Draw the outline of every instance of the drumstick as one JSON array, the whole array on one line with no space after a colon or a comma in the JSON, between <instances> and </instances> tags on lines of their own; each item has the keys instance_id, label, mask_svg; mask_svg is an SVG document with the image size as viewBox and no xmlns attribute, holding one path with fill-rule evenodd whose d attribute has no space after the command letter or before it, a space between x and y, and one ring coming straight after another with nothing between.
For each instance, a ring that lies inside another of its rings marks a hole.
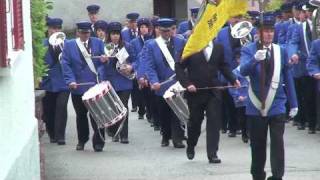
<instances>
[{"instance_id":1,"label":"drumstick","mask_svg":"<svg viewBox=\"0 0 320 180\"><path fill-rule=\"evenodd\" d=\"M210 87L196 88L196 90L205 90L218 89L222 89L233 88L237 88L236 86L230 85L228 86L218 86ZM174 90L174 89L171 91L175 93L187 91L187 89L179 90ZM241 86L238 88L242 88L247 87L249 86Z\"/></svg>"},{"instance_id":2,"label":"drumstick","mask_svg":"<svg viewBox=\"0 0 320 180\"><path fill-rule=\"evenodd\" d=\"M90 56L91 59L94 59L104 57L100 55L101 56ZM116 56L107 56L108 58L112 58Z\"/></svg>"},{"instance_id":3,"label":"drumstick","mask_svg":"<svg viewBox=\"0 0 320 180\"><path fill-rule=\"evenodd\" d=\"M82 83L78 83L75 85L80 86L89 85L93 85L97 83L94 82L86 82Z\"/></svg>"},{"instance_id":4,"label":"drumstick","mask_svg":"<svg viewBox=\"0 0 320 180\"><path fill-rule=\"evenodd\" d=\"M176 76L176 74L174 74L171 76L166 80L160 83L160 86L172 81L172 79L173 81Z\"/></svg>"}]
</instances>

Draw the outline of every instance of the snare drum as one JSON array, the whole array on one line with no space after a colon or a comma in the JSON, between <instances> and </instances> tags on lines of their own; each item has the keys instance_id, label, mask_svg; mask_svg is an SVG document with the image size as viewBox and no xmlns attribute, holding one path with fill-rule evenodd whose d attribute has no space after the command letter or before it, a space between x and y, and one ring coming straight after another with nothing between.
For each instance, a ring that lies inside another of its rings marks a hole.
<instances>
[{"instance_id":1,"label":"snare drum","mask_svg":"<svg viewBox=\"0 0 320 180\"><path fill-rule=\"evenodd\" d=\"M182 123L182 124L186 124L188 122L190 114L189 111L186 101L183 97L184 89L178 81L177 83L173 84L165 93L163 96L166 102L177 116Z\"/></svg>"},{"instance_id":2,"label":"snare drum","mask_svg":"<svg viewBox=\"0 0 320 180\"><path fill-rule=\"evenodd\" d=\"M83 94L82 99L89 112L92 116L95 121L96 121L98 128L102 128L109 127L115 124L124 120L124 118L127 114L127 110L109 82L105 81L107 82L102 82L92 87L86 92Z\"/></svg>"}]
</instances>

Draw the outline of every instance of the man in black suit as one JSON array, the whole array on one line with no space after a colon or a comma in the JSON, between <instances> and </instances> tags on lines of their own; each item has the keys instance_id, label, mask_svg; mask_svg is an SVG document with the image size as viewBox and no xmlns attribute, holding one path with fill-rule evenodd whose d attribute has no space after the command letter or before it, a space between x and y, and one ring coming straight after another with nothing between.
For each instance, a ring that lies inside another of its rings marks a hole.
<instances>
[{"instance_id":1,"label":"man in black suit","mask_svg":"<svg viewBox=\"0 0 320 180\"><path fill-rule=\"evenodd\" d=\"M211 41L205 49L197 53L184 60L175 64L175 69L178 81L180 82L183 87L187 89L186 96L187 102L190 112L190 117L188 125L188 137L187 144L188 146L186 151L188 159L193 160L195 152L194 148L196 145L201 132L201 124L204 117L204 112L206 112L207 120L207 124L206 128L207 134L207 154L209 163L221 163L221 161L217 155L219 140L219 133L221 121L220 117L221 99L219 90L197 90L197 88L212 87L220 85L218 78L218 70L236 87L240 87L240 83L233 74L227 63L224 61L224 51L222 45Z\"/></svg>"}]
</instances>

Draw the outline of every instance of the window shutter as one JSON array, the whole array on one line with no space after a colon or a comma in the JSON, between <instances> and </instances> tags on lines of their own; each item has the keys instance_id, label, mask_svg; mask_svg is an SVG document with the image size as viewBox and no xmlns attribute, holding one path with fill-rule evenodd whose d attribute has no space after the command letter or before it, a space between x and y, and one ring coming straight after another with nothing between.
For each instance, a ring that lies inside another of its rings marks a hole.
<instances>
[{"instance_id":1,"label":"window shutter","mask_svg":"<svg viewBox=\"0 0 320 180\"><path fill-rule=\"evenodd\" d=\"M7 31L6 14L6 1L2 1L2 3L0 3L0 38L0 67L4 67L8 66L7 52L8 48L7 41Z\"/></svg>"},{"instance_id":2,"label":"window shutter","mask_svg":"<svg viewBox=\"0 0 320 180\"><path fill-rule=\"evenodd\" d=\"M12 47L16 50L20 49L24 49L24 38L23 21L23 15L22 0L13 0L13 6L14 24L13 30L14 40L14 47Z\"/></svg>"}]
</instances>

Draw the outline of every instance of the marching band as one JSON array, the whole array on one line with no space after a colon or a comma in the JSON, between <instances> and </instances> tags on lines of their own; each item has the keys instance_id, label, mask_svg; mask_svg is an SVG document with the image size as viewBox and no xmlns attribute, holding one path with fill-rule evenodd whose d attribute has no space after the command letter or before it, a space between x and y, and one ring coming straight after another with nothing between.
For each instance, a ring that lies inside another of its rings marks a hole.
<instances>
[{"instance_id":1,"label":"marching band","mask_svg":"<svg viewBox=\"0 0 320 180\"><path fill-rule=\"evenodd\" d=\"M114 142L129 144L128 121L130 112L138 112L138 119L146 118L155 131L160 130L162 137L160 147L169 147L171 139L174 148L185 148L188 160L194 159L196 145L201 132L201 124L206 116L207 146L208 163L222 163L217 154L219 145L220 131L232 138L241 133L243 143L251 142L252 158L251 174L254 180L264 180L266 176L264 169L266 158L266 143L268 128L270 129L271 147L271 162L272 176L267 180L280 180L284 174L284 147L283 136L286 119L292 119L299 130L303 130L308 126L308 134L314 134L319 126L319 113L320 101L318 87L320 76L320 41L317 36L318 19L314 19L320 5L317 0L283 3L279 11L265 12L249 11L246 16L232 17L209 44L201 51L185 59L181 58L184 47L196 23L199 8L190 8L191 20L180 23L176 31L177 22L173 19L160 17L145 18L136 13L130 13L126 15L128 21L125 27L119 22L107 22L98 18L100 6L91 4L87 8L90 21L81 21L77 23L77 31L74 39L66 39L61 30L63 20L58 18L47 18L48 36L44 43L48 48L45 60L49 68L48 75L44 77L40 87L47 92L43 100L44 110L44 118L51 143L64 146L67 117L67 105L70 93L76 116L78 143L75 150L82 151L89 138L89 125L88 114L94 131L92 140L95 153L103 151L106 137L105 130ZM180 89L183 93L181 98L175 98L174 93ZM86 103L85 94L90 91L92 97ZM238 32L248 31L244 36L235 37ZM129 100L131 95L132 106L129 111ZM101 86L105 81L110 83L106 86ZM54 40L59 41L58 45L53 43ZM52 35L60 31L60 35ZM186 119L180 118L188 114ZM89 90L94 88L98 91Z\"/></svg>"}]
</instances>

